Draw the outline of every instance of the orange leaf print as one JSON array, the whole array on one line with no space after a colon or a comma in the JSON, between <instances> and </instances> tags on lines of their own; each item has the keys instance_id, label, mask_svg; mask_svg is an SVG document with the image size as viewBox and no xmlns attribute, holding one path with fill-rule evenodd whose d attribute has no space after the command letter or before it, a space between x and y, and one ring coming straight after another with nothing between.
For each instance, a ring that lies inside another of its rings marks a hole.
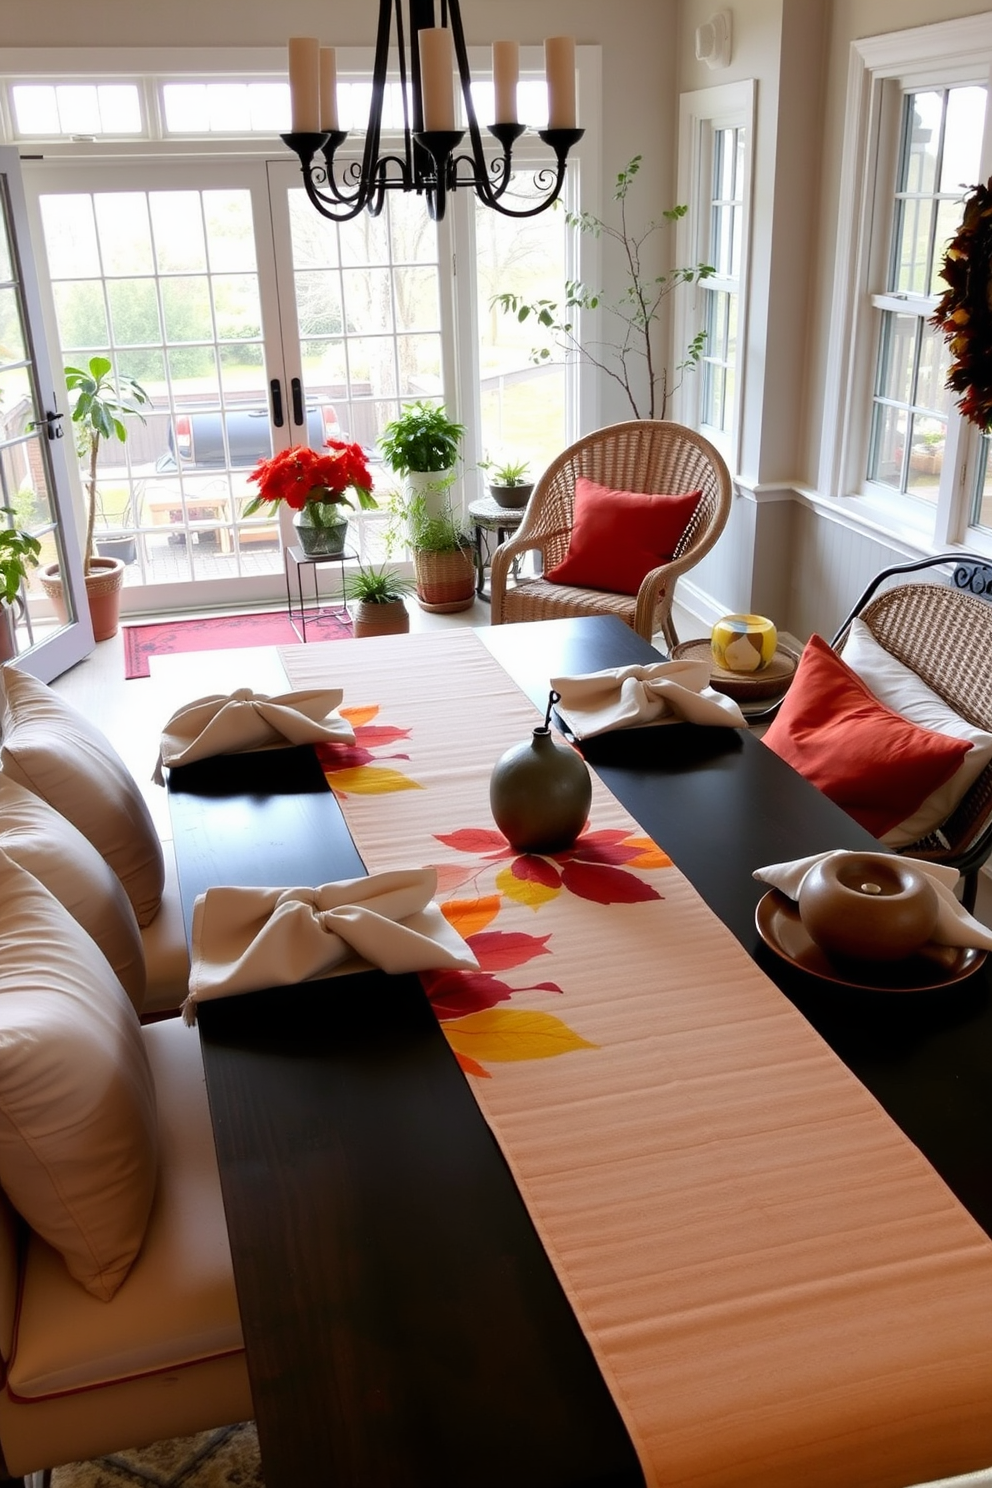
<instances>
[{"instance_id":1,"label":"orange leaf print","mask_svg":"<svg viewBox=\"0 0 992 1488\"><path fill-rule=\"evenodd\" d=\"M483 1078L492 1078L492 1074L482 1066L474 1059L465 1054L453 1051L457 1062L464 1074Z\"/></svg>"},{"instance_id":2,"label":"orange leaf print","mask_svg":"<svg viewBox=\"0 0 992 1488\"><path fill-rule=\"evenodd\" d=\"M501 870L496 877L496 887L511 901L536 909L541 905L557 897L561 893L560 883L554 886L531 879L520 879L515 874L513 865Z\"/></svg>"},{"instance_id":3,"label":"orange leaf print","mask_svg":"<svg viewBox=\"0 0 992 1488\"><path fill-rule=\"evenodd\" d=\"M579 1050L598 1047L579 1036L558 1018L550 1014L520 1009L494 1008L441 1024L444 1034L456 1055L466 1055L475 1061L504 1062L548 1058Z\"/></svg>"},{"instance_id":4,"label":"orange leaf print","mask_svg":"<svg viewBox=\"0 0 992 1488\"><path fill-rule=\"evenodd\" d=\"M669 855L649 838L628 838L628 845L633 848L640 849L638 855L628 860L627 866L646 869L672 867L672 861Z\"/></svg>"},{"instance_id":5,"label":"orange leaf print","mask_svg":"<svg viewBox=\"0 0 992 1488\"><path fill-rule=\"evenodd\" d=\"M465 938L483 930L498 914L501 900L499 895L488 895L469 900L450 900L441 904L441 911L449 923Z\"/></svg>"},{"instance_id":6,"label":"orange leaf print","mask_svg":"<svg viewBox=\"0 0 992 1488\"><path fill-rule=\"evenodd\" d=\"M423 789L420 785L394 769L375 765L364 765L354 768L329 772L326 776L333 793L343 795L355 794L362 795L371 795L401 791Z\"/></svg>"},{"instance_id":7,"label":"orange leaf print","mask_svg":"<svg viewBox=\"0 0 992 1488\"><path fill-rule=\"evenodd\" d=\"M360 707L343 707L339 710L342 716L346 718L356 728L369 722L379 714L379 705L368 705Z\"/></svg>"},{"instance_id":8,"label":"orange leaf print","mask_svg":"<svg viewBox=\"0 0 992 1488\"><path fill-rule=\"evenodd\" d=\"M448 834L435 834L436 840L456 850L476 855L509 856L514 852L503 835L495 830L480 828L464 828Z\"/></svg>"}]
</instances>

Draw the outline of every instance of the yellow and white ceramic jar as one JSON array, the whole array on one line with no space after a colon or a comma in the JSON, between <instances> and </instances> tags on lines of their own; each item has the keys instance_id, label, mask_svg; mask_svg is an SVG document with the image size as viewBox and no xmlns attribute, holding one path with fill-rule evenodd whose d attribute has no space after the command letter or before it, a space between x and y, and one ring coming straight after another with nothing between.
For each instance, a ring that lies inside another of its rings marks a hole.
<instances>
[{"instance_id":1,"label":"yellow and white ceramic jar","mask_svg":"<svg viewBox=\"0 0 992 1488\"><path fill-rule=\"evenodd\" d=\"M775 655L777 647L777 631L773 622L765 617L752 614L738 614L724 617L714 625L711 637L713 661L724 670L740 673L752 673L767 667Z\"/></svg>"}]
</instances>

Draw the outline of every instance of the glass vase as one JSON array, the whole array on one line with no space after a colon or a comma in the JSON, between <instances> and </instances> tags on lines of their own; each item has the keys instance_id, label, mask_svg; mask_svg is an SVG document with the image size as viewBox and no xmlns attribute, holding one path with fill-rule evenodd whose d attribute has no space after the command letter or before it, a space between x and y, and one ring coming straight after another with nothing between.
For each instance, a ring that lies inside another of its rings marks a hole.
<instances>
[{"instance_id":1,"label":"glass vase","mask_svg":"<svg viewBox=\"0 0 992 1488\"><path fill-rule=\"evenodd\" d=\"M344 551L348 522L336 505L308 501L305 506L294 514L293 523L301 548L306 556L338 556Z\"/></svg>"}]
</instances>

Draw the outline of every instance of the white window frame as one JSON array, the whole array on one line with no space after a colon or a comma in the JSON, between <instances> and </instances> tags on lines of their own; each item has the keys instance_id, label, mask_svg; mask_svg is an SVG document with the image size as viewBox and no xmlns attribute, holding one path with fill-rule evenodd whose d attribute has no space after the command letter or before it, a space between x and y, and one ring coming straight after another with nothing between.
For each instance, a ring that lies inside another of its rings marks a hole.
<instances>
[{"instance_id":1,"label":"white window frame","mask_svg":"<svg viewBox=\"0 0 992 1488\"><path fill-rule=\"evenodd\" d=\"M680 266L706 261L710 239L709 216L712 194L712 141L716 130L739 127L745 130L742 190L741 258L736 289L738 296L737 340L732 417L729 433L702 422L702 379L698 370L687 375L672 402L673 417L703 433L719 448L733 471L739 469L747 335L749 270L756 90L755 81L749 79L683 94L680 99L677 201L689 208L676 233L677 262ZM676 292L673 320L672 365L678 362L693 336L704 327L706 290L686 289Z\"/></svg>"},{"instance_id":2,"label":"white window frame","mask_svg":"<svg viewBox=\"0 0 992 1488\"><path fill-rule=\"evenodd\" d=\"M818 484L820 495L842 502L846 510L913 548L931 552L960 543L992 552L992 534L969 526L978 436L955 411L949 416L943 475L936 507L868 482L866 475L879 328L878 309L886 286L902 102L906 90L975 82L989 88L981 162L981 179L988 177L992 160L992 13L854 40L849 57L846 122L839 197L838 226Z\"/></svg>"}]
</instances>

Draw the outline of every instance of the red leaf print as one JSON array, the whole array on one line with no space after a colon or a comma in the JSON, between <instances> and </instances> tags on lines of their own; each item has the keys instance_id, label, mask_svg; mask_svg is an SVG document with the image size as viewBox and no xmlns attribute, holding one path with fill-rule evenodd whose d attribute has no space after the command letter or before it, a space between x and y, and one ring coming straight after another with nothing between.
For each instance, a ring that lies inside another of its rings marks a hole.
<instances>
[{"instance_id":1,"label":"red leaf print","mask_svg":"<svg viewBox=\"0 0 992 1488\"><path fill-rule=\"evenodd\" d=\"M320 756L320 762L325 772L330 772L357 767L374 761L375 757L370 751L357 745L335 744L318 746L318 751L323 750L328 751Z\"/></svg>"},{"instance_id":2,"label":"red leaf print","mask_svg":"<svg viewBox=\"0 0 992 1488\"><path fill-rule=\"evenodd\" d=\"M565 865L562 877L563 886L578 897L600 904L635 903L658 899L662 897L655 889L633 874L618 868L591 863L572 862Z\"/></svg>"},{"instance_id":3,"label":"red leaf print","mask_svg":"<svg viewBox=\"0 0 992 1488\"><path fill-rule=\"evenodd\" d=\"M550 936L533 936L520 932L481 931L467 937L467 943L477 958L483 971L498 971L521 965L538 956L549 954L546 948Z\"/></svg>"},{"instance_id":4,"label":"red leaf print","mask_svg":"<svg viewBox=\"0 0 992 1488\"><path fill-rule=\"evenodd\" d=\"M454 1051L455 1058L463 1073L481 1078L492 1078L491 1073L469 1055Z\"/></svg>"},{"instance_id":5,"label":"red leaf print","mask_svg":"<svg viewBox=\"0 0 992 1488\"><path fill-rule=\"evenodd\" d=\"M499 1002L509 1000L514 989L490 975L460 971L422 972L419 979L438 1019L457 1018L495 1006Z\"/></svg>"},{"instance_id":6,"label":"red leaf print","mask_svg":"<svg viewBox=\"0 0 992 1488\"><path fill-rule=\"evenodd\" d=\"M436 840L458 851L479 855L510 856L513 851L502 834L496 831L478 828L467 828L448 834L436 834Z\"/></svg>"},{"instance_id":7,"label":"red leaf print","mask_svg":"<svg viewBox=\"0 0 992 1488\"><path fill-rule=\"evenodd\" d=\"M562 877L552 863L537 855L525 854L515 858L511 870L514 877L524 882L534 882L549 888L558 888Z\"/></svg>"},{"instance_id":8,"label":"red leaf print","mask_svg":"<svg viewBox=\"0 0 992 1488\"><path fill-rule=\"evenodd\" d=\"M641 855L643 848L624 845L620 843L612 844L592 842L581 838L575 845L572 851L573 860L603 863L622 864Z\"/></svg>"},{"instance_id":9,"label":"red leaf print","mask_svg":"<svg viewBox=\"0 0 992 1488\"><path fill-rule=\"evenodd\" d=\"M403 739L409 738L412 730L386 725L360 725L355 728L356 741L368 748L375 748Z\"/></svg>"}]
</instances>

